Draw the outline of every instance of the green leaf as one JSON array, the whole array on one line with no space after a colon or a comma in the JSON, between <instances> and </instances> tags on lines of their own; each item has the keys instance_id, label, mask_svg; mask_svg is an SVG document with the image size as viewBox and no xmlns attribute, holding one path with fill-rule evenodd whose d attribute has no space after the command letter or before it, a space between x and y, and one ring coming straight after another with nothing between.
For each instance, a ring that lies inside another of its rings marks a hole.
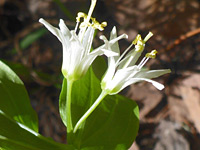
<instances>
[{"instance_id":1,"label":"green leaf","mask_svg":"<svg viewBox=\"0 0 200 150\"><path fill-rule=\"evenodd\" d=\"M25 37L20 41L20 47L21 49L25 49L35 41L37 40L47 32L48 31L44 28L40 28L42 29L39 29L34 32L32 32Z\"/></svg>"},{"instance_id":2,"label":"green leaf","mask_svg":"<svg viewBox=\"0 0 200 150\"><path fill-rule=\"evenodd\" d=\"M6 65L0 61L0 110L13 119L35 131L38 132L38 122L37 117L35 112L31 106L30 102L29 97L23 83L15 73ZM0 123L0 128L2 128L1 124Z\"/></svg>"},{"instance_id":3,"label":"green leaf","mask_svg":"<svg viewBox=\"0 0 200 150\"><path fill-rule=\"evenodd\" d=\"M31 74L31 72L27 67L20 63L10 61L4 60L1 61L4 63L12 70L19 76L24 80L22 81L28 81L28 82L32 79Z\"/></svg>"},{"instance_id":4,"label":"green leaf","mask_svg":"<svg viewBox=\"0 0 200 150\"><path fill-rule=\"evenodd\" d=\"M0 133L0 149L11 150L73 150L75 149L71 146L63 144L57 143L50 139L42 136L34 131L29 129L23 125L15 121L10 118L4 113L1 110L0 112L0 120L1 124Z\"/></svg>"},{"instance_id":5,"label":"green leaf","mask_svg":"<svg viewBox=\"0 0 200 150\"><path fill-rule=\"evenodd\" d=\"M92 65L92 70L93 68L94 73L98 79L101 79L102 77L106 71L107 67L107 65L103 57L97 57L94 61Z\"/></svg>"},{"instance_id":6,"label":"green leaf","mask_svg":"<svg viewBox=\"0 0 200 150\"><path fill-rule=\"evenodd\" d=\"M20 41L19 45L21 50L28 48L28 46L29 46L34 42L37 40L47 32L47 29L43 28L42 28L40 29L39 29L34 32L32 32L26 36L21 40ZM16 53L16 49L14 47L11 52L11 53L15 54Z\"/></svg>"},{"instance_id":7,"label":"green leaf","mask_svg":"<svg viewBox=\"0 0 200 150\"><path fill-rule=\"evenodd\" d=\"M139 126L139 110L137 105L134 101L119 95L115 95L113 96L106 96L106 97L92 114L88 118L82 128L78 130L74 136L74 144L78 149L93 150L107 149L126 150L130 147L134 140L137 134ZM81 117L93 103L99 95L101 91L100 85L100 81L96 78L91 68L86 75L82 79L75 82L72 91L72 121L74 126ZM64 78L62 91L60 97L60 110L65 110L66 85L66 81ZM60 111L63 119L66 111ZM65 123L66 125L66 120L63 120Z\"/></svg>"}]
</instances>

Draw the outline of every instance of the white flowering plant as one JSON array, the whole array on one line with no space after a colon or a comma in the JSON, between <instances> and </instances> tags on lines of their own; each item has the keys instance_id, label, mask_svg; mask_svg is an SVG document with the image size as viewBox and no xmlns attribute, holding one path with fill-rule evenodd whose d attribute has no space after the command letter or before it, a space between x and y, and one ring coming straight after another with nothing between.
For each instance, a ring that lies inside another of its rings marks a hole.
<instances>
[{"instance_id":1,"label":"white flowering plant","mask_svg":"<svg viewBox=\"0 0 200 150\"><path fill-rule=\"evenodd\" d=\"M96 4L96 0L91 0L91 5L88 14L79 12L76 19L77 23L74 30L69 30L61 18L58 28L53 26L43 19L39 20L50 32L58 38L62 45L63 51L63 61L61 71L63 75L63 82L59 100L59 109L61 118L67 130L67 144L58 143L39 134L38 129L38 122L36 112L32 109L27 92L22 82L16 74L6 65L0 61L0 149L3 150L82 150L126 150L131 146L135 139L139 128L139 110L136 102L118 94L121 91L128 86L141 81L145 81L149 82L159 90L163 89L165 86L151 79L171 72L169 69L153 70L148 70L143 67L149 59L156 57L156 49L147 54L139 63L138 60L145 48L145 44L153 34L150 32L143 40L140 34L135 39L129 47L121 55L120 52L118 41L124 38L128 38L127 34L117 35L116 26L111 31L109 41L103 34L99 38L104 41L104 44L91 51L95 29L102 31L107 26L106 22L99 23L96 19L91 16ZM108 66L107 70L100 81L95 75L91 66L94 60L100 55L105 55L108 60Z\"/></svg>"}]
</instances>

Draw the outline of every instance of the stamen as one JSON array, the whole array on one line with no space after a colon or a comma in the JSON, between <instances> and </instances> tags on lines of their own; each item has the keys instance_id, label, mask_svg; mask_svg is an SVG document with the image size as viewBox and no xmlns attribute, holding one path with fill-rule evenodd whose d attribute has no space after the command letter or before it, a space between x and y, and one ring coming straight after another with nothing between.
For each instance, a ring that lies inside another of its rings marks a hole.
<instances>
[{"instance_id":1,"label":"stamen","mask_svg":"<svg viewBox=\"0 0 200 150\"><path fill-rule=\"evenodd\" d=\"M91 16L92 23L93 21L92 27L96 29L100 29L98 30L102 31L105 29L103 28L107 26L107 22L102 22L101 24L95 19L97 18L92 18Z\"/></svg>"},{"instance_id":2,"label":"stamen","mask_svg":"<svg viewBox=\"0 0 200 150\"><path fill-rule=\"evenodd\" d=\"M86 28L92 25L91 24L91 23L82 22L80 25L80 28Z\"/></svg>"},{"instance_id":3,"label":"stamen","mask_svg":"<svg viewBox=\"0 0 200 150\"><path fill-rule=\"evenodd\" d=\"M86 30L88 26L91 26L90 22L89 22L91 18L93 11L95 7L96 3L97 0L91 0L91 3L89 11L87 16L84 15L84 22L81 23L80 27L81 29L82 27L81 32L79 36L80 41L82 41Z\"/></svg>"},{"instance_id":4,"label":"stamen","mask_svg":"<svg viewBox=\"0 0 200 150\"><path fill-rule=\"evenodd\" d=\"M142 39L140 34L138 34L133 42L132 42L135 46L135 51L139 52L143 51L143 50L145 46L144 41Z\"/></svg>"},{"instance_id":5,"label":"stamen","mask_svg":"<svg viewBox=\"0 0 200 150\"><path fill-rule=\"evenodd\" d=\"M135 45L136 45L138 41L142 41L141 35L139 34L138 34L135 39L135 41L134 39L132 43Z\"/></svg>"},{"instance_id":6,"label":"stamen","mask_svg":"<svg viewBox=\"0 0 200 150\"><path fill-rule=\"evenodd\" d=\"M123 58L133 45L133 42L122 54L119 58L116 63L118 66L123 60L124 62L124 58L121 62L119 61ZM118 65L118 63L119 63L119 64Z\"/></svg>"},{"instance_id":7,"label":"stamen","mask_svg":"<svg viewBox=\"0 0 200 150\"><path fill-rule=\"evenodd\" d=\"M87 16L85 13L81 12L80 12L77 14L76 21L77 22L75 28L75 34L77 30L80 22L80 19L83 18L85 19Z\"/></svg>"},{"instance_id":8,"label":"stamen","mask_svg":"<svg viewBox=\"0 0 200 150\"><path fill-rule=\"evenodd\" d=\"M81 12L80 11L77 15L76 20L76 22L80 22L80 18L86 18L87 16L85 13Z\"/></svg>"},{"instance_id":9,"label":"stamen","mask_svg":"<svg viewBox=\"0 0 200 150\"><path fill-rule=\"evenodd\" d=\"M152 58L156 58L156 54L159 53L155 50L150 51L152 52L146 54L145 57Z\"/></svg>"},{"instance_id":10,"label":"stamen","mask_svg":"<svg viewBox=\"0 0 200 150\"><path fill-rule=\"evenodd\" d=\"M77 22L75 28L75 32L76 34L79 24L79 22Z\"/></svg>"},{"instance_id":11,"label":"stamen","mask_svg":"<svg viewBox=\"0 0 200 150\"><path fill-rule=\"evenodd\" d=\"M149 59L149 57L144 57L140 63L139 62L138 68L141 69L146 63Z\"/></svg>"},{"instance_id":12,"label":"stamen","mask_svg":"<svg viewBox=\"0 0 200 150\"><path fill-rule=\"evenodd\" d=\"M148 34L144 39L144 43L146 43L153 35L152 31L151 33L150 31Z\"/></svg>"},{"instance_id":13,"label":"stamen","mask_svg":"<svg viewBox=\"0 0 200 150\"><path fill-rule=\"evenodd\" d=\"M93 11L95 7L96 3L97 0L91 0L91 4L88 14L86 21L86 23L89 23L89 21L91 18Z\"/></svg>"},{"instance_id":14,"label":"stamen","mask_svg":"<svg viewBox=\"0 0 200 150\"><path fill-rule=\"evenodd\" d=\"M148 52L139 64L138 67L140 70L146 63L149 59L150 58L155 58L157 53L157 51L156 50L152 50L149 54Z\"/></svg>"}]
</instances>

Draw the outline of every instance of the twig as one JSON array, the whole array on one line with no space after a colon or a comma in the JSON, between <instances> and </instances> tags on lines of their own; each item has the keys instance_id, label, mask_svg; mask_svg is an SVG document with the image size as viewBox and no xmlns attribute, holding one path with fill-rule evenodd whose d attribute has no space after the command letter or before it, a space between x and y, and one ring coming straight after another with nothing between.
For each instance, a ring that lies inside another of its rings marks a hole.
<instances>
[{"instance_id":1,"label":"twig","mask_svg":"<svg viewBox=\"0 0 200 150\"><path fill-rule=\"evenodd\" d=\"M197 29L190 31L183 35L182 35L171 44L166 48L159 51L159 53L162 53L166 51L169 51L174 48L174 47L178 45L189 38L196 35L200 33L200 28L197 28Z\"/></svg>"}]
</instances>

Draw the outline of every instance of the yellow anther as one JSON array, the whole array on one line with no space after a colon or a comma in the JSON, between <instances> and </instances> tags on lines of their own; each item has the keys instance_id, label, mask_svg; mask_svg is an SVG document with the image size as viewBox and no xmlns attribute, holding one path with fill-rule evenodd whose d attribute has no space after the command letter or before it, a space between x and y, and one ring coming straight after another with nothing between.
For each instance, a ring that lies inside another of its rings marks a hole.
<instances>
[{"instance_id":1,"label":"yellow anther","mask_svg":"<svg viewBox=\"0 0 200 150\"><path fill-rule=\"evenodd\" d=\"M135 45L135 50L136 52L140 52L143 51L145 45L143 40L142 39L140 34L138 34L135 39L135 40L131 43Z\"/></svg>"},{"instance_id":2,"label":"yellow anther","mask_svg":"<svg viewBox=\"0 0 200 150\"><path fill-rule=\"evenodd\" d=\"M101 31L105 29L103 28L107 26L107 22L102 22L101 24L95 19L97 18L91 18L92 22L92 27L96 29L99 29Z\"/></svg>"},{"instance_id":3,"label":"yellow anther","mask_svg":"<svg viewBox=\"0 0 200 150\"><path fill-rule=\"evenodd\" d=\"M156 58L156 54L159 53L155 50L150 51L152 52L146 54L145 57L152 58Z\"/></svg>"},{"instance_id":4,"label":"yellow anther","mask_svg":"<svg viewBox=\"0 0 200 150\"><path fill-rule=\"evenodd\" d=\"M82 22L80 25L80 28L88 27L92 25L91 24L86 22Z\"/></svg>"},{"instance_id":5,"label":"yellow anther","mask_svg":"<svg viewBox=\"0 0 200 150\"><path fill-rule=\"evenodd\" d=\"M107 26L107 22L102 22L101 25L102 27L106 27Z\"/></svg>"},{"instance_id":6,"label":"yellow anther","mask_svg":"<svg viewBox=\"0 0 200 150\"><path fill-rule=\"evenodd\" d=\"M87 17L87 15L85 13L81 12L80 11L77 15L76 20L76 22L80 22L80 18L82 18L86 19Z\"/></svg>"},{"instance_id":7,"label":"yellow anther","mask_svg":"<svg viewBox=\"0 0 200 150\"><path fill-rule=\"evenodd\" d=\"M80 28L85 28L91 26L96 29L99 29L101 31L105 29L103 28L107 26L107 22L103 22L100 24L96 19L96 18L89 17L88 15L82 12L80 12L77 14L76 21L76 22L80 22L80 19L83 18L83 22L80 24ZM93 3L95 3L95 0L92 0Z\"/></svg>"},{"instance_id":8,"label":"yellow anther","mask_svg":"<svg viewBox=\"0 0 200 150\"><path fill-rule=\"evenodd\" d=\"M132 43L135 45L139 42L137 41L142 41L141 35L139 34L138 34Z\"/></svg>"}]
</instances>

